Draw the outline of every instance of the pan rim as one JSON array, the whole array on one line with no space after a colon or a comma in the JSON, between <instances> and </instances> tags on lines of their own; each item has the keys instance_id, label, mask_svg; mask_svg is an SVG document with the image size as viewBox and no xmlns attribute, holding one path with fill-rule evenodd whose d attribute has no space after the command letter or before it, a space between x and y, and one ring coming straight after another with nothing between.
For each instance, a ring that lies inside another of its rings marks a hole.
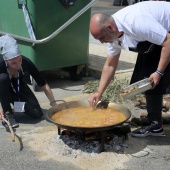
<instances>
[{"instance_id":1,"label":"pan rim","mask_svg":"<svg viewBox=\"0 0 170 170\"><path fill-rule=\"evenodd\" d=\"M57 112L53 113L49 111L54 108L53 106L51 109L50 108L46 114L46 120L47 120L52 123L58 126L59 127L66 129L74 130L83 131L88 131L86 130L95 131L100 131L112 129L114 127L120 125L124 123L131 117L131 113L129 109L126 107L125 106L114 103L112 103L110 102L111 105L115 105L120 107L124 109L126 109L126 110L128 113L128 115L123 114L127 117L126 118L125 120L115 124L103 126L87 127L78 126L74 126L66 125L59 123L56 122L51 119L51 116ZM73 100L72 102L74 102ZM69 103L68 101L67 103Z\"/></svg>"}]
</instances>

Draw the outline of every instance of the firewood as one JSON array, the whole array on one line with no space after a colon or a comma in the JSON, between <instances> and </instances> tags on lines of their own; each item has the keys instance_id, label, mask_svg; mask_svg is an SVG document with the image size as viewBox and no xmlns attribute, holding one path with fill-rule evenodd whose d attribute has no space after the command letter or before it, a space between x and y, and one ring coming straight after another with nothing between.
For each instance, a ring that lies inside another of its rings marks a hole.
<instances>
[{"instance_id":1,"label":"firewood","mask_svg":"<svg viewBox=\"0 0 170 170\"><path fill-rule=\"evenodd\" d=\"M167 112L162 112L162 117L166 117L170 118L170 114L166 113ZM148 113L146 112L141 112L140 117L147 117Z\"/></svg>"},{"instance_id":2,"label":"firewood","mask_svg":"<svg viewBox=\"0 0 170 170\"><path fill-rule=\"evenodd\" d=\"M163 123L168 124L170 123L170 114L169 114L166 112L162 112L162 119ZM147 116L148 113L146 112L142 112L140 115L141 119L142 118L148 117Z\"/></svg>"}]
</instances>

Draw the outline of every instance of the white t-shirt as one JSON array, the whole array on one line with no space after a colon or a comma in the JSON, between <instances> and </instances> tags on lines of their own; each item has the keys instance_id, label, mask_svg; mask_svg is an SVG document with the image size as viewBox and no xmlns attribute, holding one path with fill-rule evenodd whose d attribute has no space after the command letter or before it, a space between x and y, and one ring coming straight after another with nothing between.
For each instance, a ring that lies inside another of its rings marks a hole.
<instances>
[{"instance_id":1,"label":"white t-shirt","mask_svg":"<svg viewBox=\"0 0 170 170\"><path fill-rule=\"evenodd\" d=\"M165 39L166 35L170 30L170 2L158 1L144 1L146 2L141 2L134 5L129 5L131 6L126 7L112 15L115 21L119 31L123 31L124 33L122 37L118 39L121 44L122 48L129 51L129 47L133 47L132 48L136 47L138 43L144 41L148 41L158 45L161 45ZM117 42L107 44L108 50L108 56L114 56L120 53L121 49L120 44L119 46L118 41L115 41Z\"/></svg>"}]
</instances>

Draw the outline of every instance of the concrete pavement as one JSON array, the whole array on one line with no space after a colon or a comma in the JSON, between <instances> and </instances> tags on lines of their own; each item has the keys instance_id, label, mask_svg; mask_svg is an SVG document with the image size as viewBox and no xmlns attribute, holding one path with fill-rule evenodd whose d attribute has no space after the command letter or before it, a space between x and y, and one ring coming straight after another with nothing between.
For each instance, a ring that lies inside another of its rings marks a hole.
<instances>
[{"instance_id":1,"label":"concrete pavement","mask_svg":"<svg viewBox=\"0 0 170 170\"><path fill-rule=\"evenodd\" d=\"M107 49L106 44L99 44L94 42L96 41L91 41L89 45L89 58L88 63L90 74L91 72L94 77L95 72L93 71L97 71L99 74L97 75L100 75L101 72L106 59L107 53ZM124 76L130 78L132 74L136 60L137 56L137 53L132 52L123 50L122 49L118 66L116 73L116 76ZM100 76L96 77L99 78L99 77Z\"/></svg>"}]
</instances>

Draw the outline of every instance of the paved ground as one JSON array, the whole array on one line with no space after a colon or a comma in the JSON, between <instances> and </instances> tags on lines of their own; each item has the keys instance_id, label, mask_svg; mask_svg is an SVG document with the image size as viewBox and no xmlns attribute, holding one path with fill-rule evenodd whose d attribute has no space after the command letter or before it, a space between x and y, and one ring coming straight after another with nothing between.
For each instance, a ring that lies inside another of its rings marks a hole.
<instances>
[{"instance_id":1,"label":"paved ground","mask_svg":"<svg viewBox=\"0 0 170 170\"><path fill-rule=\"evenodd\" d=\"M56 126L46 121L44 116L40 121L33 120L22 114L17 114L16 117L21 126L15 132L17 136L15 142L12 142L10 133L6 132L3 126L0 126L0 170L34 170L32 169L41 170L78 170L82 169L87 170L137 170L151 169L160 170L167 170L170 166L170 149L169 145L170 141L169 125L165 125L165 130L166 136L162 137L150 137L142 139L132 138L129 134L129 139L126 141L129 147L126 149L124 154L117 154L111 151L101 153L92 157L79 157L70 159L70 157L56 155L52 150L51 142L57 135L57 131ZM49 73L45 76L53 91L55 98L59 100L71 101L76 100L86 100L89 95L81 93L86 82L95 78L93 76L85 77L80 81L75 82L70 80L67 74L60 72L54 73ZM117 75L126 76L130 75L134 65L136 54L123 51L120 60L120 68L117 73ZM90 50L90 57L97 56L103 61L106 54L105 45L101 45L90 36L90 42L89 46ZM112 4L112 0L100 0L94 6L92 13L97 12L102 10L111 14L111 13L123 7L114 7ZM38 99L45 114L50 107L47 99L43 92L34 92ZM127 103L127 107L135 114L138 110L134 110L133 106Z\"/></svg>"}]
</instances>

